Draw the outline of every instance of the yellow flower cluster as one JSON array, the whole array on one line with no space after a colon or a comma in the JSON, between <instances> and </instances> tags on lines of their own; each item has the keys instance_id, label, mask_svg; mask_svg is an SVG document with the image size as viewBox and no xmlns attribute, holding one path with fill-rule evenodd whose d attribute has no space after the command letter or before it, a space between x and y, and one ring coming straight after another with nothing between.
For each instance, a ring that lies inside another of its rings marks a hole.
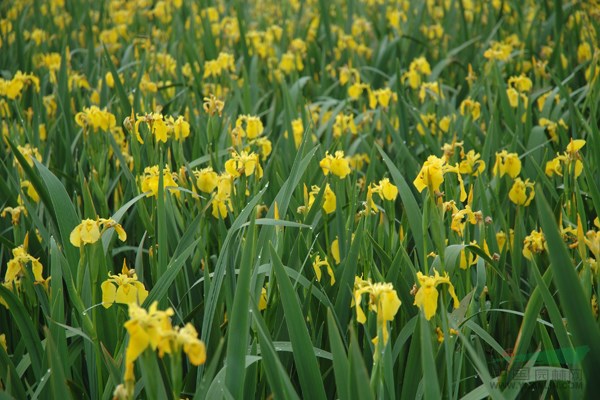
<instances>
[{"instance_id":1,"label":"yellow flower cluster","mask_svg":"<svg viewBox=\"0 0 600 400\"><path fill-rule=\"evenodd\" d=\"M513 179L519 175L521 171L521 162L517 153L509 153L505 150L500 151L502 152L497 152L496 155L495 163L493 167L493 172L494 176L502 177L506 174Z\"/></svg>"},{"instance_id":2,"label":"yellow flower cluster","mask_svg":"<svg viewBox=\"0 0 600 400\"><path fill-rule=\"evenodd\" d=\"M431 73L431 68L428 62L425 57L418 57L409 64L409 70L402 75L402 82L408 81L409 86L413 89L420 88L423 77L428 77Z\"/></svg>"},{"instance_id":3,"label":"yellow flower cluster","mask_svg":"<svg viewBox=\"0 0 600 400\"><path fill-rule=\"evenodd\" d=\"M354 116L351 114L338 114L335 118L333 126L333 138L339 138L345 133L350 133L355 136L358 132L358 130L354 120Z\"/></svg>"},{"instance_id":4,"label":"yellow flower cluster","mask_svg":"<svg viewBox=\"0 0 600 400\"><path fill-rule=\"evenodd\" d=\"M241 151L240 153L233 151L230 159L225 162L225 169L230 176L234 178L237 178L243 175L248 177L256 173L257 178L262 177L262 170L257 153L249 153L246 151Z\"/></svg>"},{"instance_id":5,"label":"yellow flower cluster","mask_svg":"<svg viewBox=\"0 0 600 400\"><path fill-rule=\"evenodd\" d=\"M146 125L156 142L161 142L166 143L169 138L173 137L177 140L182 140L186 138L190 135L190 125L181 115L176 119L171 116L164 116L159 113L151 113L143 115L137 115L133 128L136 139L140 144L144 144L144 141L140 133L140 126L142 123ZM134 118L132 116L127 118L124 124L126 127L130 128Z\"/></svg>"},{"instance_id":6,"label":"yellow flower cluster","mask_svg":"<svg viewBox=\"0 0 600 400\"><path fill-rule=\"evenodd\" d=\"M530 260L532 259L534 254L538 254L547 249L546 241L544 235L542 231L533 230L529 235L525 237L523 244L523 248L522 253L524 257Z\"/></svg>"},{"instance_id":7,"label":"yellow flower cluster","mask_svg":"<svg viewBox=\"0 0 600 400\"><path fill-rule=\"evenodd\" d=\"M439 158L434 155L430 155L423 165L419 173L413 182L418 191L422 192L425 187L429 189L431 195L438 193L442 183L444 182L444 175L448 172L456 173L459 182L460 190L460 200L464 201L467 197L459 166L455 166L447 165L445 158Z\"/></svg>"},{"instance_id":8,"label":"yellow flower cluster","mask_svg":"<svg viewBox=\"0 0 600 400\"><path fill-rule=\"evenodd\" d=\"M26 215L27 215L27 211L25 207L23 205L19 204L18 206L14 207L5 207L0 215L4 219L9 213L11 217L11 221L12 225L18 225L20 221L21 214ZM19 195L19 200L21 200L20 196Z\"/></svg>"},{"instance_id":9,"label":"yellow flower cluster","mask_svg":"<svg viewBox=\"0 0 600 400\"><path fill-rule=\"evenodd\" d=\"M388 178L384 178L377 184L370 183L367 190L366 200L364 204L365 208L357 214L359 217L365 215L375 214L379 211L373 199L373 194L378 194L382 200L394 201L397 197L398 193L398 188L390 182Z\"/></svg>"},{"instance_id":10,"label":"yellow flower cluster","mask_svg":"<svg viewBox=\"0 0 600 400\"><path fill-rule=\"evenodd\" d=\"M583 170L583 164L580 158L579 151L586 145L586 141L581 139L575 140L572 139L566 149L565 153L559 154L553 159L547 162L545 168L545 172L550 178L554 175L563 176L563 169L573 174L575 178L578 178L581 174Z\"/></svg>"},{"instance_id":11,"label":"yellow flower cluster","mask_svg":"<svg viewBox=\"0 0 600 400\"><path fill-rule=\"evenodd\" d=\"M481 160L481 155L473 150L470 150L465 156L465 158L460 162L459 166L459 170L461 174L466 174L471 175L476 177L482 172L484 171L486 166L485 161Z\"/></svg>"},{"instance_id":12,"label":"yellow flower cluster","mask_svg":"<svg viewBox=\"0 0 600 400\"><path fill-rule=\"evenodd\" d=\"M516 178L509 192L509 199L517 205L529 206L531 202L535 196L535 192L534 183L527 179L524 181L520 178Z\"/></svg>"},{"instance_id":13,"label":"yellow flower cluster","mask_svg":"<svg viewBox=\"0 0 600 400\"><path fill-rule=\"evenodd\" d=\"M325 267L330 278L330 284L332 287L335 283L335 276L332 268L330 264L327 259L322 259L318 254L314 260L312 266L315 273L316 278L320 283L322 275L321 267Z\"/></svg>"},{"instance_id":14,"label":"yellow flower cluster","mask_svg":"<svg viewBox=\"0 0 600 400\"><path fill-rule=\"evenodd\" d=\"M452 200L444 203L443 206L444 210L452 211L451 217L452 215L451 229L455 232L460 236L464 236L463 235L467 221L468 222L473 225L474 225L483 220L483 216L481 211L473 211L470 205L466 205L464 209L460 210L456 207L455 202Z\"/></svg>"},{"instance_id":15,"label":"yellow flower cluster","mask_svg":"<svg viewBox=\"0 0 600 400\"><path fill-rule=\"evenodd\" d=\"M30 144L26 144L23 146L16 146L25 159L30 167L33 167L34 163L33 158L40 162L42 161L42 157L37 148L30 145ZM24 172L20 164L19 164L15 158L14 165L16 165L20 175L23 176Z\"/></svg>"},{"instance_id":16,"label":"yellow flower cluster","mask_svg":"<svg viewBox=\"0 0 600 400\"><path fill-rule=\"evenodd\" d=\"M462 116L470 115L473 121L477 121L480 117L481 113L481 106L479 102L469 98L463 100L460 106L460 112Z\"/></svg>"},{"instance_id":17,"label":"yellow flower cluster","mask_svg":"<svg viewBox=\"0 0 600 400\"><path fill-rule=\"evenodd\" d=\"M230 134L233 146L237 148L244 148L242 152L250 153L250 145L256 146L259 150L262 159L265 160L270 154L272 150L272 144L270 140L265 137L260 137L264 132L264 127L262 122L259 117L248 115L240 115L236 120L235 126L232 130ZM258 177L262 176L262 170L259 164L257 164L259 171ZM249 139L245 147L244 146L244 142L245 138ZM232 174L232 176L236 177L240 175ZM250 156L255 157L252 152Z\"/></svg>"},{"instance_id":18,"label":"yellow flower cluster","mask_svg":"<svg viewBox=\"0 0 600 400\"><path fill-rule=\"evenodd\" d=\"M361 305L363 294L369 294L368 309L377 314L377 324L378 330L381 328L383 343L386 344L389 336L387 322L392 321L399 309L401 302L396 292L391 283L372 283L370 279L366 280L356 276L354 284L352 306L356 308L356 318L359 323L364 324L367 319ZM373 340L377 343L378 336Z\"/></svg>"},{"instance_id":19,"label":"yellow flower cluster","mask_svg":"<svg viewBox=\"0 0 600 400\"><path fill-rule=\"evenodd\" d=\"M204 63L204 67L203 78L216 77L214 78L221 76L223 72L235 73L235 61L233 55L229 54L230 53L221 52L215 60L209 60Z\"/></svg>"},{"instance_id":20,"label":"yellow flower cluster","mask_svg":"<svg viewBox=\"0 0 600 400\"><path fill-rule=\"evenodd\" d=\"M508 87L506 91L510 106L517 109L520 100L523 105L523 108L526 109L528 105L528 100L527 93L531 91L532 85L532 80L523 74L522 75L510 77L508 81Z\"/></svg>"},{"instance_id":21,"label":"yellow flower cluster","mask_svg":"<svg viewBox=\"0 0 600 400\"><path fill-rule=\"evenodd\" d=\"M304 126L301 118L298 118L291 121L292 130L294 143L296 149L299 149L300 145L301 145L304 134ZM286 136L285 133L284 136Z\"/></svg>"},{"instance_id":22,"label":"yellow flower cluster","mask_svg":"<svg viewBox=\"0 0 600 400\"><path fill-rule=\"evenodd\" d=\"M289 47L289 50L282 54L280 63L278 68L286 74L290 74L296 71L301 71L304 69L303 58L305 57L307 49L306 44L302 39L297 38L293 39Z\"/></svg>"},{"instance_id":23,"label":"yellow flower cluster","mask_svg":"<svg viewBox=\"0 0 600 400\"><path fill-rule=\"evenodd\" d=\"M454 287L446 273L443 277L434 269L434 276L426 276L421 271L417 272L417 278L419 283L419 287L415 295L414 305L418 306L424 311L426 320L430 320L435 314L437 309L439 293L436 287L442 284L448 284L448 291L454 302L454 308L458 308L459 304L459 301L455 293Z\"/></svg>"},{"instance_id":24,"label":"yellow flower cluster","mask_svg":"<svg viewBox=\"0 0 600 400\"><path fill-rule=\"evenodd\" d=\"M113 303L126 304L135 303L142 304L148 295L148 291L144 287L143 283L139 282L134 269L129 270L124 259L121 273L114 275L109 274L109 278L101 284L102 296L102 304L105 308L109 308Z\"/></svg>"},{"instance_id":25,"label":"yellow flower cluster","mask_svg":"<svg viewBox=\"0 0 600 400\"><path fill-rule=\"evenodd\" d=\"M420 87L418 96L421 103L424 103L428 95L434 100L436 101L440 99L444 99L443 91L442 93L438 82L423 82Z\"/></svg>"},{"instance_id":26,"label":"yellow flower cluster","mask_svg":"<svg viewBox=\"0 0 600 400\"><path fill-rule=\"evenodd\" d=\"M529 206L535 195L534 183L527 179L524 181L518 176L521 171L521 162L517 153L508 153L505 149L500 152L496 152L496 158L493 170L493 175L501 177L507 175L514 180L513 184L509 192L509 198L514 204L518 205Z\"/></svg>"},{"instance_id":27,"label":"yellow flower cluster","mask_svg":"<svg viewBox=\"0 0 600 400\"><path fill-rule=\"evenodd\" d=\"M492 42L491 47L484 52L484 57L490 60L495 60L505 62L509 60L514 47L508 43L496 42Z\"/></svg>"},{"instance_id":28,"label":"yellow flower cluster","mask_svg":"<svg viewBox=\"0 0 600 400\"><path fill-rule=\"evenodd\" d=\"M0 77L0 96L5 97L10 100L14 100L21 96L22 92L25 87L33 85L36 91L40 91L40 85L39 78L33 74L25 74L20 71L17 71L11 80L6 80Z\"/></svg>"},{"instance_id":29,"label":"yellow flower cluster","mask_svg":"<svg viewBox=\"0 0 600 400\"><path fill-rule=\"evenodd\" d=\"M559 127L567 131L568 126L562 118L561 118L556 122L546 118L539 118L539 125L547 130L550 137L552 141L557 142L559 139L557 131L558 131Z\"/></svg>"},{"instance_id":30,"label":"yellow flower cluster","mask_svg":"<svg viewBox=\"0 0 600 400\"><path fill-rule=\"evenodd\" d=\"M201 170L196 170L193 172L196 178L196 185L199 190L205 193L212 193L217 190L212 199L212 215L216 218L226 218L228 210L232 210L231 195L233 184L233 178L231 174L227 172L218 175L210 166ZM229 167L232 168L236 166L234 165Z\"/></svg>"},{"instance_id":31,"label":"yellow flower cluster","mask_svg":"<svg viewBox=\"0 0 600 400\"><path fill-rule=\"evenodd\" d=\"M158 165L146 167L142 176L138 177L141 187L142 193L146 193L147 198L151 196L157 197L159 190L159 181L161 172ZM178 186L175 180L176 175L172 173L169 166L167 166L162 170L163 184L163 188L167 189L172 193L179 197L180 193L177 189Z\"/></svg>"},{"instance_id":32,"label":"yellow flower cluster","mask_svg":"<svg viewBox=\"0 0 600 400\"><path fill-rule=\"evenodd\" d=\"M98 241L104 232L113 227L117 233L120 240L124 242L127 238L126 232L123 230L122 226L112 219L97 218L96 220L88 219L83 220L80 224L73 229L70 235L70 241L73 246L80 247L85 244L92 244Z\"/></svg>"},{"instance_id":33,"label":"yellow flower cluster","mask_svg":"<svg viewBox=\"0 0 600 400\"><path fill-rule=\"evenodd\" d=\"M35 283L41 284L46 287L49 279L44 279L42 275L43 271L43 266L39 260L30 255L27 251L27 244L24 244L13 249L12 252L13 257L7 262L7 268L2 285L7 289L12 290L14 286L18 292L20 288L22 278L27 275L26 265L30 263ZM1 304L8 308L7 304L0 296L0 304Z\"/></svg>"},{"instance_id":34,"label":"yellow flower cluster","mask_svg":"<svg viewBox=\"0 0 600 400\"><path fill-rule=\"evenodd\" d=\"M149 347L153 350L158 349L160 357L179 352L183 349L192 364L197 366L203 364L206 359L206 351L204 343L198 339L197 331L192 324L188 323L182 328L172 326L170 318L174 313L171 307L165 311L158 310L158 303L154 302L147 311L140 307L133 301L129 306L129 319L124 325L129 335L129 342L126 350L125 361L125 373L124 378L126 382L130 383L134 382L134 363L141 354Z\"/></svg>"},{"instance_id":35,"label":"yellow flower cluster","mask_svg":"<svg viewBox=\"0 0 600 400\"><path fill-rule=\"evenodd\" d=\"M340 70L340 75L339 79L342 86L352 81L353 82L347 89L348 96L350 100L359 100L363 92L366 91L368 95L368 103L370 109L376 109L378 105L385 109L388 108L392 100L397 101L397 94L395 93L389 88L372 89L370 84L361 82L360 75L357 69L346 67L342 67ZM357 132L351 131L355 134Z\"/></svg>"},{"instance_id":36,"label":"yellow flower cluster","mask_svg":"<svg viewBox=\"0 0 600 400\"><path fill-rule=\"evenodd\" d=\"M203 99L203 110L212 117L216 112L221 118L224 106L224 102L218 99L212 94L211 94Z\"/></svg>"},{"instance_id":37,"label":"yellow flower cluster","mask_svg":"<svg viewBox=\"0 0 600 400\"><path fill-rule=\"evenodd\" d=\"M299 207L297 211L299 213L308 213L312 206L318 193L322 190L317 186L313 184L309 193L305 184L304 186L304 205ZM327 184L324 189L323 200L324 198L322 209L328 214L333 213L336 209L336 203L337 199L335 194L331 188L329 184Z\"/></svg>"},{"instance_id":38,"label":"yellow flower cluster","mask_svg":"<svg viewBox=\"0 0 600 400\"><path fill-rule=\"evenodd\" d=\"M234 132L235 130L235 136L240 138L247 137L250 139L255 139L263 133L264 127L260 118L256 116L246 115L242 115L237 118L235 125ZM234 145L239 145L239 143L234 143Z\"/></svg>"},{"instance_id":39,"label":"yellow flower cluster","mask_svg":"<svg viewBox=\"0 0 600 400\"><path fill-rule=\"evenodd\" d=\"M343 179L351 173L348 159L344 157L344 151L336 151L334 157L327 152L325 157L321 160L319 164L322 169L324 175L326 176L330 173L337 176L341 179Z\"/></svg>"},{"instance_id":40,"label":"yellow flower cluster","mask_svg":"<svg viewBox=\"0 0 600 400\"><path fill-rule=\"evenodd\" d=\"M86 133L89 126L96 133L98 130L109 131L116 126L116 120L115 115L94 105L90 107L84 107L83 111L76 114L75 121Z\"/></svg>"}]
</instances>

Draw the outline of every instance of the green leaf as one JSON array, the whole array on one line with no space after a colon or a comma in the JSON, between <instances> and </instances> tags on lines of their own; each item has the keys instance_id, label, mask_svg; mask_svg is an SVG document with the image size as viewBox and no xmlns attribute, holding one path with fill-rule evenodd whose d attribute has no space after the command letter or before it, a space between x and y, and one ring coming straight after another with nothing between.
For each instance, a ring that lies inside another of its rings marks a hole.
<instances>
[{"instance_id":1,"label":"green leaf","mask_svg":"<svg viewBox=\"0 0 600 400\"><path fill-rule=\"evenodd\" d=\"M281 297L281 301L285 314L289 335L292 343L294 360L297 368L304 398L319 399L325 399L326 397L319 366L314 353L306 350L313 347L299 302L289 278L285 272L283 265L272 245L270 245L270 252L277 283Z\"/></svg>"},{"instance_id":2,"label":"green leaf","mask_svg":"<svg viewBox=\"0 0 600 400\"><path fill-rule=\"evenodd\" d=\"M351 398L355 398L365 400L374 399L374 398L370 385L370 380L367 369L364 362L363 356L360 349L359 344L353 329L351 329L350 334L349 361L349 377Z\"/></svg>"},{"instance_id":3,"label":"green leaf","mask_svg":"<svg viewBox=\"0 0 600 400\"><path fill-rule=\"evenodd\" d=\"M348 358L335 321L331 309L328 309L327 315L328 327L328 331L331 349L333 357L333 364L337 393L338 398L345 399L350 399L350 381L349 370L350 368Z\"/></svg>"},{"instance_id":4,"label":"green leaf","mask_svg":"<svg viewBox=\"0 0 600 400\"><path fill-rule=\"evenodd\" d=\"M213 279L211 283L209 291L205 299L206 303L202 327L201 339L207 344L212 328L212 324L222 286L223 281L226 269L226 263L228 259L229 247L233 237L236 233L247 220L267 189L267 184L243 209L228 231L224 241L215 267Z\"/></svg>"},{"instance_id":5,"label":"green leaf","mask_svg":"<svg viewBox=\"0 0 600 400\"><path fill-rule=\"evenodd\" d=\"M241 398L243 393L245 374L245 368L243 364L247 346L249 326L249 317L248 313L252 272L255 262L256 246L255 233L256 235L255 219L253 217L250 223L242 255L240 267L231 314L228 325L226 358L227 372L225 379L225 384L234 398Z\"/></svg>"},{"instance_id":6,"label":"green leaf","mask_svg":"<svg viewBox=\"0 0 600 400\"><path fill-rule=\"evenodd\" d=\"M393 180L395 184L398 188L401 199L406 211L406 216L414 238L417 250L418 253L422 262L426 259L424 253L424 241L428 241L428 234L423 232L422 219L422 214L410 188L401 173L386 153L379 146L375 146L381 155L383 160L386 164Z\"/></svg>"},{"instance_id":7,"label":"green leaf","mask_svg":"<svg viewBox=\"0 0 600 400\"><path fill-rule=\"evenodd\" d=\"M110 54L103 44L104 53L103 53L106 64L113 77L117 94L121 105L122 114L120 119L122 120L126 117L130 115L132 110L131 105L128 98L127 92L126 92L117 70L111 58Z\"/></svg>"},{"instance_id":8,"label":"green leaf","mask_svg":"<svg viewBox=\"0 0 600 400\"><path fill-rule=\"evenodd\" d=\"M18 328L19 334L28 352L36 379L41 379L44 373L43 354L42 344L29 315L22 302L16 297L14 293L2 285L0 285L0 296L6 303L12 316L14 322Z\"/></svg>"},{"instance_id":9,"label":"green leaf","mask_svg":"<svg viewBox=\"0 0 600 400\"><path fill-rule=\"evenodd\" d=\"M127 202L127 203L120 207L118 211L113 214L111 218L118 223L120 223L122 218L129 208L135 204L136 202L145 197L145 194L140 194ZM108 232L102 236L102 242L105 255L108 251L108 247L113 236L116 230L112 229Z\"/></svg>"},{"instance_id":10,"label":"green leaf","mask_svg":"<svg viewBox=\"0 0 600 400\"><path fill-rule=\"evenodd\" d=\"M419 313L421 332L421 357L423 376L423 381L425 392L425 399L440 399L441 397L440 388L438 379L436 366L433 353L433 348L430 330L431 328L423 313Z\"/></svg>"},{"instance_id":11,"label":"green leaf","mask_svg":"<svg viewBox=\"0 0 600 400\"><path fill-rule=\"evenodd\" d=\"M263 362L262 364L265 371L266 376L275 398L284 399L299 399L299 397L294 389L289 377L278 356L264 321L256 306L253 305L252 313L260 345Z\"/></svg>"},{"instance_id":12,"label":"green leaf","mask_svg":"<svg viewBox=\"0 0 600 400\"><path fill-rule=\"evenodd\" d=\"M78 249L71 244L69 238L72 231L81 221L77 214L69 196L59 179L45 166L33 158L33 160L44 184L49 197L50 203L46 205L56 221L59 232L60 240L67 258L72 274L76 274L76 269L78 265L79 253Z\"/></svg>"},{"instance_id":13,"label":"green leaf","mask_svg":"<svg viewBox=\"0 0 600 400\"><path fill-rule=\"evenodd\" d=\"M14 398L21 399L27 398L21 379L14 365L5 350L3 346L0 346L0 377L4 383L6 392L6 399L14 399L12 397L7 394L12 394Z\"/></svg>"},{"instance_id":14,"label":"green leaf","mask_svg":"<svg viewBox=\"0 0 600 400\"><path fill-rule=\"evenodd\" d=\"M584 297L582 287L558 227L551 209L545 198L542 189L539 185L536 189L536 202L540 222L548 247L548 251L555 282L568 325L573 334L575 345L590 346L590 352L583 360L583 368L587 383L586 394L591 397L600 390L600 382L595 374L600 370L600 330L593 316L589 300Z\"/></svg>"},{"instance_id":15,"label":"green leaf","mask_svg":"<svg viewBox=\"0 0 600 400\"><path fill-rule=\"evenodd\" d=\"M190 256L196 248L196 246L202 239L201 237L193 242L183 250L175 255L168 264L165 272L157 282L148 295L142 306L146 308L154 302L164 299L172 283L181 269L185 264L185 262Z\"/></svg>"},{"instance_id":16,"label":"green leaf","mask_svg":"<svg viewBox=\"0 0 600 400\"><path fill-rule=\"evenodd\" d=\"M227 398L233 398L232 394L230 393L225 384L225 379L227 372L227 366L224 366L217 374L213 380L211 385L208 390L206 395L206 399L220 399L224 397ZM244 369L262 359L260 358L262 357L249 355L245 357L245 360L242 365Z\"/></svg>"},{"instance_id":17,"label":"green leaf","mask_svg":"<svg viewBox=\"0 0 600 400\"><path fill-rule=\"evenodd\" d=\"M46 329L46 355L49 362L50 380L52 395L55 399L62 398L72 398L67 383L65 369L67 366L62 357L63 354L59 353L49 330Z\"/></svg>"}]
</instances>

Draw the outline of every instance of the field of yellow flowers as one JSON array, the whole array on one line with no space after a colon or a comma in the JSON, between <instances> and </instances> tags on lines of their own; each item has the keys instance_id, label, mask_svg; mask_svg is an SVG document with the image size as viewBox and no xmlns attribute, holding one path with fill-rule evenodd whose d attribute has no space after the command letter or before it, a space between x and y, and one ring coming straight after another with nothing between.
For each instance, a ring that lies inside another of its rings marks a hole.
<instances>
[{"instance_id":1,"label":"field of yellow flowers","mask_svg":"<svg viewBox=\"0 0 600 400\"><path fill-rule=\"evenodd\" d=\"M600 389L599 265L600 261L600 3L595 0L422 0L253 0L9 0L0 2L0 399L67 399L437 399L594 398Z\"/></svg>"}]
</instances>

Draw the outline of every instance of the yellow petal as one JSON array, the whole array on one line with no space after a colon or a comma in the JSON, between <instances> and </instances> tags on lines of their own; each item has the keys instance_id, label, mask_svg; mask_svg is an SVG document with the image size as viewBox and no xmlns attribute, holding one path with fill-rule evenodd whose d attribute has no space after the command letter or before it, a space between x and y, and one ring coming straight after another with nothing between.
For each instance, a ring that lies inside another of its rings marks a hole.
<instances>
[{"instance_id":1,"label":"yellow petal","mask_svg":"<svg viewBox=\"0 0 600 400\"><path fill-rule=\"evenodd\" d=\"M150 343L150 337L148 333L135 321L129 321L127 322L134 322L131 324L126 323L126 327L130 336L128 346L126 352L126 364L131 364L143 353Z\"/></svg>"},{"instance_id":2,"label":"yellow petal","mask_svg":"<svg viewBox=\"0 0 600 400\"><path fill-rule=\"evenodd\" d=\"M439 293L434 287L428 286L422 286L417 292L415 296L415 302L414 304L422 308L425 314L426 319L429 320L435 315L437 308L437 302Z\"/></svg>"},{"instance_id":3,"label":"yellow petal","mask_svg":"<svg viewBox=\"0 0 600 400\"><path fill-rule=\"evenodd\" d=\"M366 316L363 311L360 305L362 293L358 292L355 292L354 297L354 301L356 309L357 317L357 322L364 324L366 321Z\"/></svg>"},{"instance_id":4,"label":"yellow petal","mask_svg":"<svg viewBox=\"0 0 600 400\"><path fill-rule=\"evenodd\" d=\"M125 284L119 286L116 292L115 302L122 304L128 304L137 302L137 291L135 287L129 284Z\"/></svg>"},{"instance_id":5,"label":"yellow petal","mask_svg":"<svg viewBox=\"0 0 600 400\"><path fill-rule=\"evenodd\" d=\"M261 289L261 293L258 306L259 307L259 311L261 311L267 308L267 292L265 288L264 287Z\"/></svg>"},{"instance_id":6,"label":"yellow petal","mask_svg":"<svg viewBox=\"0 0 600 400\"><path fill-rule=\"evenodd\" d=\"M327 262L327 271L330 277L330 284L332 287L335 283L335 276L332 267Z\"/></svg>"},{"instance_id":7,"label":"yellow petal","mask_svg":"<svg viewBox=\"0 0 600 400\"><path fill-rule=\"evenodd\" d=\"M115 301L116 294L117 290L114 284L111 282L107 280L107 281L103 282L101 286L102 294L102 304L105 308L109 308Z\"/></svg>"},{"instance_id":8,"label":"yellow petal","mask_svg":"<svg viewBox=\"0 0 600 400\"><path fill-rule=\"evenodd\" d=\"M318 282L320 282L322 274L320 268L320 263L316 262L314 264L313 262L313 267L316 278ZM317 259L318 261L318 258Z\"/></svg>"},{"instance_id":9,"label":"yellow petal","mask_svg":"<svg viewBox=\"0 0 600 400\"><path fill-rule=\"evenodd\" d=\"M140 282L134 282L133 284L137 290L137 300L140 305L144 302L148 295L148 291L145 289L144 285Z\"/></svg>"},{"instance_id":10,"label":"yellow petal","mask_svg":"<svg viewBox=\"0 0 600 400\"><path fill-rule=\"evenodd\" d=\"M114 227L118 235L120 241L126 241L127 237L127 235L126 233L120 224L116 224Z\"/></svg>"},{"instance_id":11,"label":"yellow petal","mask_svg":"<svg viewBox=\"0 0 600 400\"><path fill-rule=\"evenodd\" d=\"M206 361L206 351L204 343L199 340L195 341L184 345L184 350L187 355L189 360L192 365L198 366L202 364Z\"/></svg>"},{"instance_id":12,"label":"yellow petal","mask_svg":"<svg viewBox=\"0 0 600 400\"><path fill-rule=\"evenodd\" d=\"M81 228L78 226L71 232L70 237L70 241L72 245L76 247L80 247L81 245L81 240L79 228Z\"/></svg>"},{"instance_id":13,"label":"yellow petal","mask_svg":"<svg viewBox=\"0 0 600 400\"><path fill-rule=\"evenodd\" d=\"M328 214L333 213L336 209L336 196L335 194L331 189L329 185L327 185L325 189L324 196L323 210Z\"/></svg>"},{"instance_id":14,"label":"yellow petal","mask_svg":"<svg viewBox=\"0 0 600 400\"><path fill-rule=\"evenodd\" d=\"M454 303L453 305L455 309L459 307L460 303L456 295L454 286L450 283L449 284L448 291L452 298Z\"/></svg>"},{"instance_id":15,"label":"yellow petal","mask_svg":"<svg viewBox=\"0 0 600 400\"><path fill-rule=\"evenodd\" d=\"M32 270L34 277L35 280L39 282L44 280L43 276L42 275L43 267L41 263L36 259L32 259Z\"/></svg>"},{"instance_id":16,"label":"yellow petal","mask_svg":"<svg viewBox=\"0 0 600 400\"><path fill-rule=\"evenodd\" d=\"M380 298L381 310L381 318L385 321L389 321L393 320L401 304L401 302L395 290L382 293Z\"/></svg>"},{"instance_id":17,"label":"yellow petal","mask_svg":"<svg viewBox=\"0 0 600 400\"><path fill-rule=\"evenodd\" d=\"M333 257L336 264L340 264L341 259L340 256L339 245L339 241L337 237L331 244L330 248L332 257Z\"/></svg>"}]
</instances>

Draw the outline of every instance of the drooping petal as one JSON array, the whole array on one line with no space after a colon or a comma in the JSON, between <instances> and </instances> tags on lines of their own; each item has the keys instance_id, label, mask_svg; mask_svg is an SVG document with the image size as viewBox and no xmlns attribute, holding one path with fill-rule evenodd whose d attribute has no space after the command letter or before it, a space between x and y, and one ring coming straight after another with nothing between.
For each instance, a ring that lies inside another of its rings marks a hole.
<instances>
[{"instance_id":1,"label":"drooping petal","mask_svg":"<svg viewBox=\"0 0 600 400\"><path fill-rule=\"evenodd\" d=\"M423 309L426 319L429 320L435 315L437 308L437 302L439 293L436 288L431 285L423 286L417 291L415 296L415 300L414 304Z\"/></svg>"},{"instance_id":2,"label":"drooping petal","mask_svg":"<svg viewBox=\"0 0 600 400\"><path fill-rule=\"evenodd\" d=\"M380 298L381 318L385 321L392 321L398 310L401 304L401 302L397 294L396 290L392 290L381 293Z\"/></svg>"},{"instance_id":3,"label":"drooping petal","mask_svg":"<svg viewBox=\"0 0 600 400\"><path fill-rule=\"evenodd\" d=\"M113 283L107 280L108 281L103 282L101 286L102 294L102 304L105 308L109 308L115 301L117 289Z\"/></svg>"},{"instance_id":4,"label":"drooping petal","mask_svg":"<svg viewBox=\"0 0 600 400\"><path fill-rule=\"evenodd\" d=\"M131 364L143 353L150 343L150 337L148 333L135 321L128 321L125 326L130 336L128 346L126 352L126 365Z\"/></svg>"},{"instance_id":5,"label":"drooping petal","mask_svg":"<svg viewBox=\"0 0 600 400\"><path fill-rule=\"evenodd\" d=\"M140 282L134 282L133 284L137 290L137 300L140 305L144 302L148 295L148 291L145 289L144 285Z\"/></svg>"}]
</instances>

